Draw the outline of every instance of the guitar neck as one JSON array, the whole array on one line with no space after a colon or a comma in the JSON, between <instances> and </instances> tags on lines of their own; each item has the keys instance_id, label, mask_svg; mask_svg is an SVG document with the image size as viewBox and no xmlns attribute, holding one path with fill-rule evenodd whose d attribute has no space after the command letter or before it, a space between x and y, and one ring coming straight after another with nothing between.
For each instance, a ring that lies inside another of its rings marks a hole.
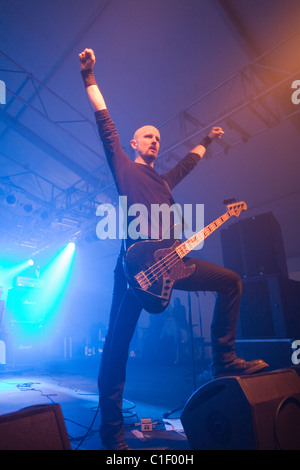
<instances>
[{"instance_id":1,"label":"guitar neck","mask_svg":"<svg viewBox=\"0 0 300 470\"><path fill-rule=\"evenodd\" d=\"M177 254L182 258L188 254L192 250L202 242L206 238L210 235L216 230L232 216L228 211L204 228L187 240L181 243L176 249Z\"/></svg>"}]
</instances>

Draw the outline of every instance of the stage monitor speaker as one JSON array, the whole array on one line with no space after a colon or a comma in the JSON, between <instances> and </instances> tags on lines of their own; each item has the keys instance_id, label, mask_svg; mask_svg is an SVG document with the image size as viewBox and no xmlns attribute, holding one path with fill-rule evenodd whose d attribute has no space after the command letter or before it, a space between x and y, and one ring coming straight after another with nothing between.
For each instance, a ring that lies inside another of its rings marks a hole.
<instances>
[{"instance_id":1,"label":"stage monitor speaker","mask_svg":"<svg viewBox=\"0 0 300 470\"><path fill-rule=\"evenodd\" d=\"M193 450L300 450L300 378L294 369L284 369L279 371L245 377L227 377L217 379L203 386L194 393L186 403L181 416L181 421L189 443Z\"/></svg>"},{"instance_id":2,"label":"stage monitor speaker","mask_svg":"<svg viewBox=\"0 0 300 470\"><path fill-rule=\"evenodd\" d=\"M258 279L248 279L243 281L243 293L241 301L237 333L238 339L271 338L296 338L300 337L300 282L276 276L268 276Z\"/></svg>"},{"instance_id":3,"label":"stage monitor speaker","mask_svg":"<svg viewBox=\"0 0 300 470\"><path fill-rule=\"evenodd\" d=\"M10 413L0 416L0 450L71 450L71 448L61 409L58 403L53 405L40 405L28 407L16 412Z\"/></svg>"},{"instance_id":4,"label":"stage monitor speaker","mask_svg":"<svg viewBox=\"0 0 300 470\"><path fill-rule=\"evenodd\" d=\"M248 278L266 275L280 275L284 277L288 277L288 273L287 264L281 230L280 226L273 214L270 212L255 216L239 221L224 228L221 232L221 239L224 267L232 270L238 274L243 278Z\"/></svg>"}]
</instances>

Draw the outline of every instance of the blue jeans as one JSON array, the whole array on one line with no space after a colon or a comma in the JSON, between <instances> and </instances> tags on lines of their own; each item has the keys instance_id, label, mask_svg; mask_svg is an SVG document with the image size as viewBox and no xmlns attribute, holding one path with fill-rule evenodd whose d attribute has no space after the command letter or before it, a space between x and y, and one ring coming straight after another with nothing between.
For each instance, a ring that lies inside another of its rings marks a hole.
<instances>
[{"instance_id":1,"label":"blue jeans","mask_svg":"<svg viewBox=\"0 0 300 470\"><path fill-rule=\"evenodd\" d=\"M121 250L114 272L114 286L109 325L104 347L98 379L99 392L100 400L101 420L100 435L104 444L109 442L120 441L125 437L123 425L122 406L123 392L126 376L126 367L129 348L142 308L140 304L132 292L127 286L127 282L123 268L123 253ZM175 289L187 291L213 291L218 294L211 326L212 362L218 364L229 362L236 358L234 348L242 287L241 278L235 273L229 270L211 263L197 259L185 258L184 263L189 264L197 264L194 272L189 278L178 281L174 286Z\"/></svg>"}]
</instances>

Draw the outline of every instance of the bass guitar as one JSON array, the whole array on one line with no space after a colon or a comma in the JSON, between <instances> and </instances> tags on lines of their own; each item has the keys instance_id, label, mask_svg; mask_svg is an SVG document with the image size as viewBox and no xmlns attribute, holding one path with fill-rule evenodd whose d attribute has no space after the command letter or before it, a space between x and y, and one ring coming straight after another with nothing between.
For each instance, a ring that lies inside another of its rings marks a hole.
<instances>
[{"instance_id":1,"label":"bass guitar","mask_svg":"<svg viewBox=\"0 0 300 470\"><path fill-rule=\"evenodd\" d=\"M145 310L151 313L160 313L166 309L169 303L173 287L177 280L186 278L192 274L195 269L195 265L187 266L182 259L192 250L230 218L233 216L238 217L242 211L247 210L247 206L244 201L236 203L227 205L227 212L221 216L187 240L183 242L168 239L150 240L144 240L137 242L130 246L126 253L124 263L124 267L129 285Z\"/></svg>"}]
</instances>

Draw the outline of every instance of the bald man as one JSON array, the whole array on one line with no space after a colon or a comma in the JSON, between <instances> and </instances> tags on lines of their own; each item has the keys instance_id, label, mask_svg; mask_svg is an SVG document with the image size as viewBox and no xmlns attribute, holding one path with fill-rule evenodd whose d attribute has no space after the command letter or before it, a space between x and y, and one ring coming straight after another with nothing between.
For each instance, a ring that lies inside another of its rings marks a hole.
<instances>
[{"instance_id":1,"label":"bald man","mask_svg":"<svg viewBox=\"0 0 300 470\"><path fill-rule=\"evenodd\" d=\"M151 206L154 204L171 206L175 203L171 192L197 164L205 154L207 147L213 140L222 137L223 129L214 126L207 136L195 147L169 172L162 174L157 173L154 166L160 147L160 134L158 129L151 125L143 126L136 131L130 143L135 153L134 162L123 151L117 131L107 109L104 99L96 82L93 71L96 58L92 49L85 49L79 56L82 77L85 85L88 97L93 107L98 128L108 162L119 194L127 197L128 207L137 204L145 206L148 219L146 233L141 233L141 238L151 238ZM127 237L119 255L114 273L114 285L108 330L102 357L98 380L101 417L100 434L104 448L114 450L130 449L125 440L122 411L122 403L127 361L129 348L142 307L127 283L123 268L124 253L131 244L137 241L135 237ZM234 348L242 285L240 277L235 273L217 265L197 259L184 258L184 262L187 266L196 265L192 275L175 283L174 288L181 290L206 291L213 291L218 294L211 328L212 356L213 376L252 374L262 370L268 366L262 360L246 361L237 357ZM126 223L130 223L129 215Z\"/></svg>"}]
</instances>

